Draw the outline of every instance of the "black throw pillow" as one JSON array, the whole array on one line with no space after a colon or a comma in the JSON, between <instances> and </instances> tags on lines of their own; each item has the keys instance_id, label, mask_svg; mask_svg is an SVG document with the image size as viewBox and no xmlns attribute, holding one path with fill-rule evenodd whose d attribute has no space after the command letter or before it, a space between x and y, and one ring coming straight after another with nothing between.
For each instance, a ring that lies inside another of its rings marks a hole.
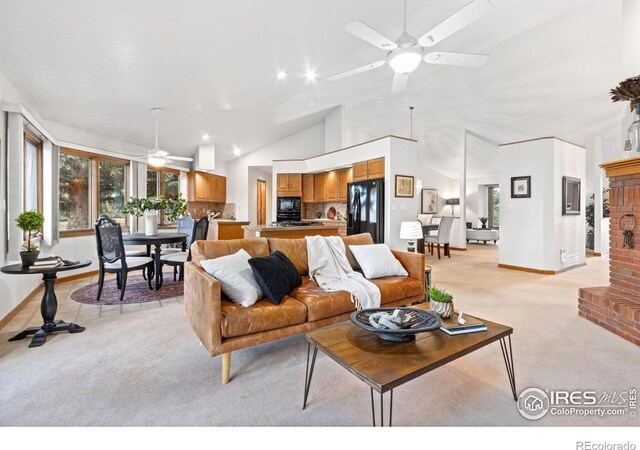
<instances>
[{"instance_id":1,"label":"black throw pillow","mask_svg":"<svg viewBox=\"0 0 640 450\"><path fill-rule=\"evenodd\" d=\"M276 251L270 255L263 257L255 257L248 260L256 280L266 297L275 304L279 305L282 299L292 291L296 287L302 283L302 279L296 268L290 259L280 251Z\"/></svg>"}]
</instances>

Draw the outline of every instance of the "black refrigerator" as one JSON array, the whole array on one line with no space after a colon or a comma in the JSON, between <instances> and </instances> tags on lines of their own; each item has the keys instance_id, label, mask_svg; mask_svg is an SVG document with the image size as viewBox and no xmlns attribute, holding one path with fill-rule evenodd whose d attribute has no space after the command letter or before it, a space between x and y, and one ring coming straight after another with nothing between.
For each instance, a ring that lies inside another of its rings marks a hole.
<instances>
[{"instance_id":1,"label":"black refrigerator","mask_svg":"<svg viewBox=\"0 0 640 450\"><path fill-rule=\"evenodd\" d=\"M347 217L347 235L363 233L370 233L373 239L374 243L384 243L384 179L376 179L364 181L349 183L348 188Z\"/></svg>"}]
</instances>

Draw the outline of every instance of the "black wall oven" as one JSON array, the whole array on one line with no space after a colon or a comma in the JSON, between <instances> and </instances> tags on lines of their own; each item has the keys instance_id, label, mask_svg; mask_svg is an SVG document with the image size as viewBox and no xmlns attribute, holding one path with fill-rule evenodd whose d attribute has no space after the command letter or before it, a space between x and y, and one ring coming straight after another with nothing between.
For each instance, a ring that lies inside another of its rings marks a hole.
<instances>
[{"instance_id":1,"label":"black wall oven","mask_svg":"<svg viewBox=\"0 0 640 450\"><path fill-rule=\"evenodd\" d=\"M277 222L288 221L301 221L301 197L278 197L277 202Z\"/></svg>"}]
</instances>

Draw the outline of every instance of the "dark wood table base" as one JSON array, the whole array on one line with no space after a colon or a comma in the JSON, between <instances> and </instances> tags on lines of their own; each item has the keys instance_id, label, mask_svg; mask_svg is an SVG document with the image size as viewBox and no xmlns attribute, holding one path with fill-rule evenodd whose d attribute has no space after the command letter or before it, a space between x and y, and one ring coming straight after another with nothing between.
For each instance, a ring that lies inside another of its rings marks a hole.
<instances>
[{"instance_id":1,"label":"dark wood table base","mask_svg":"<svg viewBox=\"0 0 640 450\"><path fill-rule=\"evenodd\" d=\"M11 341L15 341L23 339L30 335L34 335L28 347L35 347L42 346L46 341L48 335L56 332L67 331L70 333L79 333L85 330L85 327L72 323L67 323L61 320L43 324L41 327L32 327L28 328L8 340Z\"/></svg>"},{"instance_id":2,"label":"dark wood table base","mask_svg":"<svg viewBox=\"0 0 640 450\"><path fill-rule=\"evenodd\" d=\"M510 386L514 401L517 401L516 386L511 339L510 334L499 339L500 344ZM312 343L308 342L307 358L304 389L303 410L306 408L307 401L318 350L317 346L313 345L313 353L311 357L311 349ZM379 426L384 426L384 419L385 415L384 406L384 391L379 391L380 397L380 405ZM393 389L389 389L388 426L392 426L393 412ZM376 409L374 399L374 388L370 387L371 403L372 421L374 428L376 425Z\"/></svg>"}]
</instances>

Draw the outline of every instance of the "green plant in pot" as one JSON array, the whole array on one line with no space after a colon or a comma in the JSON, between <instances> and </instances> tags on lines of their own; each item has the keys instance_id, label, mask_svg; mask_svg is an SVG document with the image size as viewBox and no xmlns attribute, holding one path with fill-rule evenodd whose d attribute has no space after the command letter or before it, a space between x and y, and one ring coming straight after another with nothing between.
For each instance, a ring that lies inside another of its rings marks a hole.
<instances>
[{"instance_id":1,"label":"green plant in pot","mask_svg":"<svg viewBox=\"0 0 640 450\"><path fill-rule=\"evenodd\" d=\"M321 211L317 211L315 214L316 218L318 219L322 218L322 213Z\"/></svg>"},{"instance_id":2,"label":"green plant in pot","mask_svg":"<svg viewBox=\"0 0 640 450\"><path fill-rule=\"evenodd\" d=\"M451 316L454 311L453 296L445 291L444 289L440 289L433 285L428 289L428 295L430 302L430 310L443 318L447 318Z\"/></svg>"},{"instance_id":3,"label":"green plant in pot","mask_svg":"<svg viewBox=\"0 0 640 450\"><path fill-rule=\"evenodd\" d=\"M44 223L44 218L42 214L34 209L29 211L25 211L20 214L16 220L17 225L22 231L27 233L27 241L23 248L24 250L20 252L23 267L31 266L37 259L40 251L37 245L31 243L31 233L40 230Z\"/></svg>"},{"instance_id":4,"label":"green plant in pot","mask_svg":"<svg viewBox=\"0 0 640 450\"><path fill-rule=\"evenodd\" d=\"M481 228L485 229L488 219L487 217L479 217L479 220L481 224Z\"/></svg>"}]
</instances>

